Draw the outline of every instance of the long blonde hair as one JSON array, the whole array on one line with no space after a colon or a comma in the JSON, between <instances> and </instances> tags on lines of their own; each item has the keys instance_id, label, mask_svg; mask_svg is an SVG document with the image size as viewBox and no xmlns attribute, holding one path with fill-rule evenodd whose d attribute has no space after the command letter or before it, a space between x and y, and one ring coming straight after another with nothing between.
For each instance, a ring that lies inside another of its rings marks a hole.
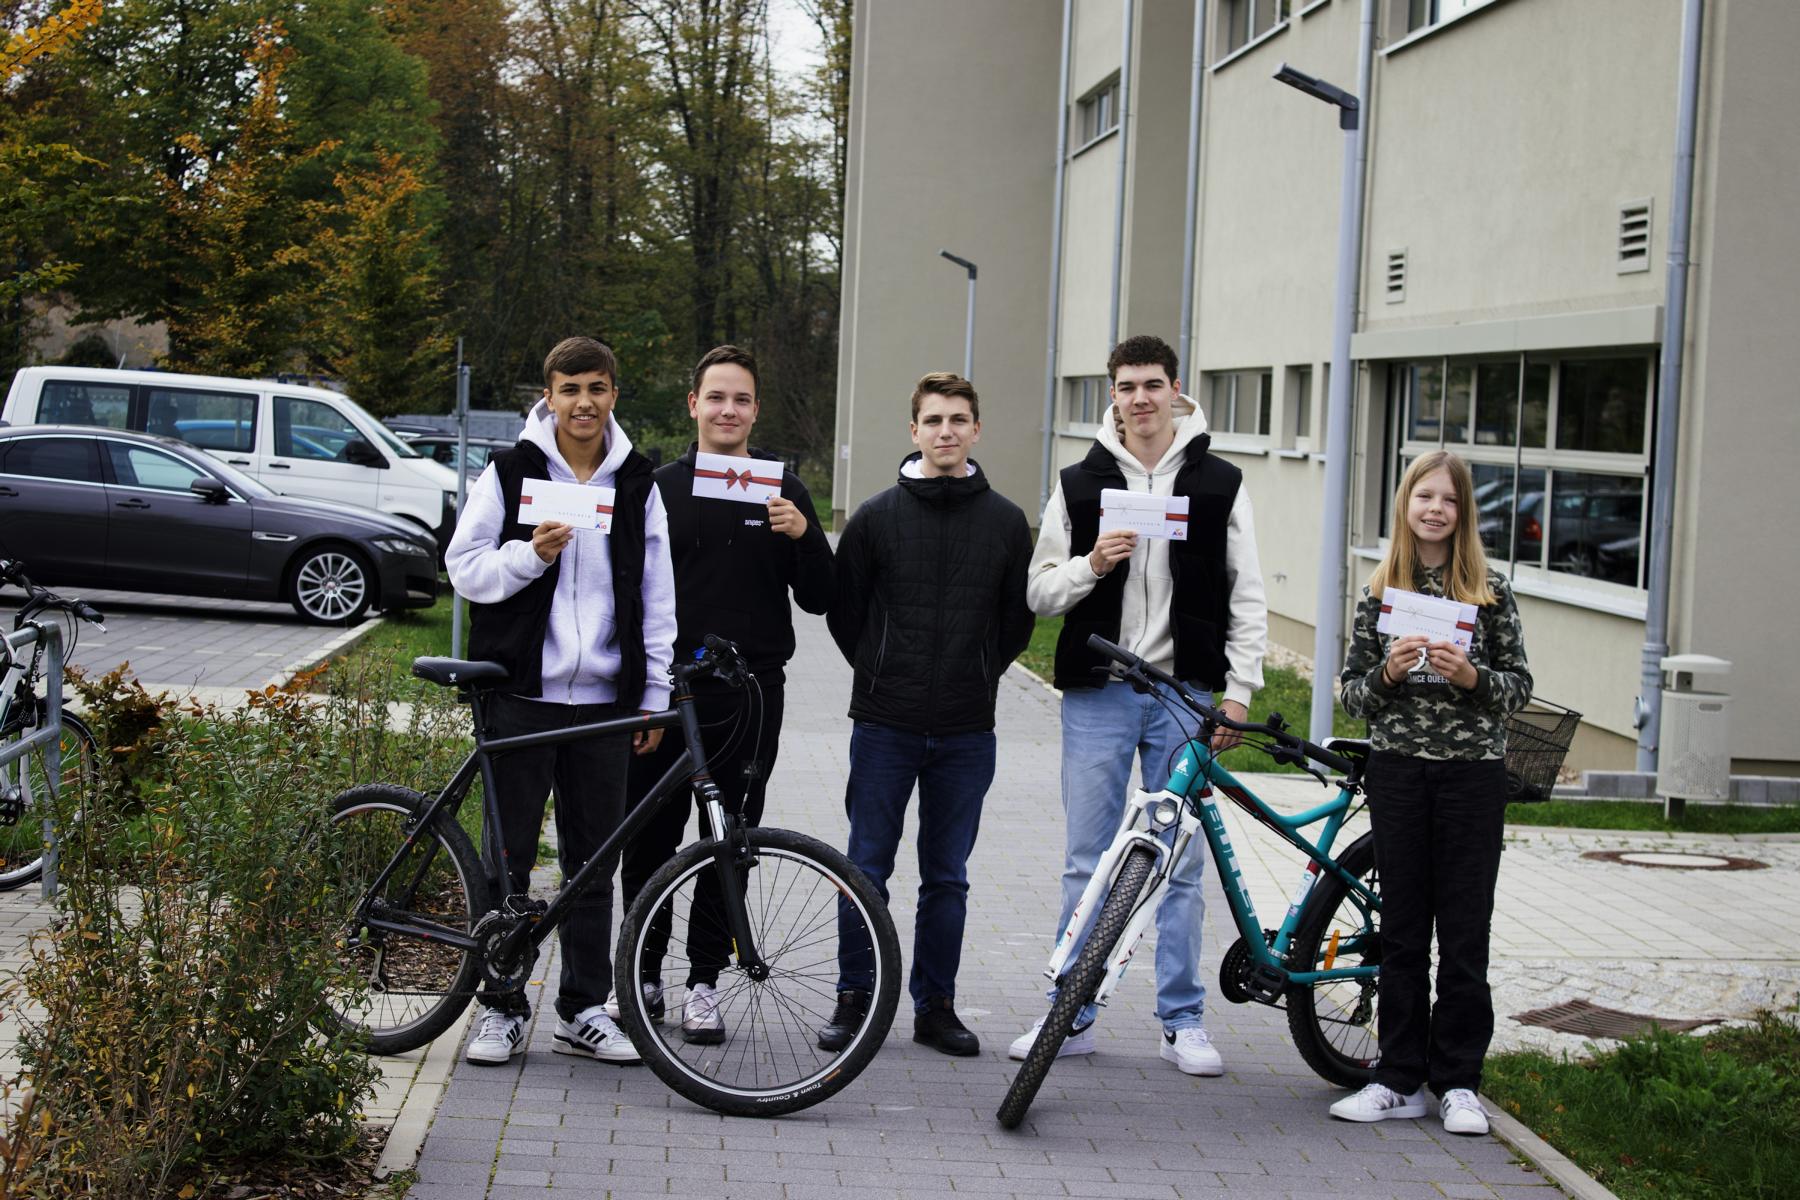
<instances>
[{"instance_id":1,"label":"long blonde hair","mask_svg":"<svg viewBox=\"0 0 1800 1200\"><path fill-rule=\"evenodd\" d=\"M1393 508L1393 531L1388 549L1367 583L1371 594L1379 598L1388 585L1411 589L1421 569L1417 540L1407 520L1410 496L1424 477L1441 469L1449 474L1455 494L1458 515L1444 572L1445 595L1456 602L1483 605L1494 603L1496 598L1489 587L1487 561L1478 530L1479 521L1473 498L1474 485L1469 465L1454 452L1440 450L1423 454L1409 465L1396 491Z\"/></svg>"}]
</instances>

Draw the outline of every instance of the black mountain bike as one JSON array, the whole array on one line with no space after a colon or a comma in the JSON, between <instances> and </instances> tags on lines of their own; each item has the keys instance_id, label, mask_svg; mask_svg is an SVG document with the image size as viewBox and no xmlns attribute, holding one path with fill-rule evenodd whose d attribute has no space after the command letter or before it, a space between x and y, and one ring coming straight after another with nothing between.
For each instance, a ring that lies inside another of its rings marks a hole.
<instances>
[{"instance_id":1,"label":"black mountain bike","mask_svg":"<svg viewBox=\"0 0 1800 1200\"><path fill-rule=\"evenodd\" d=\"M690 684L709 674L738 687L755 685L734 645L710 636L694 662L674 665L672 707L664 712L517 736L491 737L484 702L506 677L497 663L416 658L412 673L441 686L455 686L473 709L476 748L435 797L383 783L354 786L333 801L333 858L350 910L342 931L342 955L362 986L333 1002L334 1017L376 1053L400 1053L428 1043L449 1028L481 987L504 992L521 986L538 950L588 887L601 882L598 869L665 804L703 803L715 834L688 845L652 876L624 918L617 942L615 976L621 1023L646 1065L679 1095L727 1115L777 1115L814 1105L850 1084L876 1053L892 1022L899 989L899 947L887 907L864 875L839 852L807 835L781 829L748 827L726 811L708 766ZM507 894L491 756L513 750L679 726L687 749L590 859L548 902ZM715 994L725 1036L698 1043L682 1037L679 1006L646 994L638 981L684 978L690 941L733 947ZM874 1002L846 1045L833 1052L818 1048L818 1031L830 1022L836 1000L840 922L865 927L872 957ZM458 816L476 778L483 783L478 854Z\"/></svg>"}]
</instances>

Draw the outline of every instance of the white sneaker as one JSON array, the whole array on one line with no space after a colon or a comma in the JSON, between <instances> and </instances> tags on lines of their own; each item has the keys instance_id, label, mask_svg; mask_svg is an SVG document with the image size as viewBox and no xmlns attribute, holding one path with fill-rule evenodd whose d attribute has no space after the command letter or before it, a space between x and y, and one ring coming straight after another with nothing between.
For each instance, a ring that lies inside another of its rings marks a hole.
<instances>
[{"instance_id":1,"label":"white sneaker","mask_svg":"<svg viewBox=\"0 0 1800 1200\"><path fill-rule=\"evenodd\" d=\"M476 1022L475 1031L465 1050L465 1057L468 1062L486 1065L504 1064L524 1049L527 1016L483 1007Z\"/></svg>"},{"instance_id":2,"label":"white sneaker","mask_svg":"<svg viewBox=\"0 0 1800 1200\"><path fill-rule=\"evenodd\" d=\"M652 1023L662 1023L665 1016L665 1005L662 985L658 982L645 981L641 986L649 1018ZM616 1022L620 1019L620 1008L616 988L608 997L604 1005L606 1015Z\"/></svg>"},{"instance_id":3,"label":"white sneaker","mask_svg":"<svg viewBox=\"0 0 1800 1200\"><path fill-rule=\"evenodd\" d=\"M1093 1054L1097 1050L1093 1022L1067 1037L1059 1049L1057 1057ZM1009 1049L1009 1058L1024 1061L1045 1024L1045 1017L1040 1017L1029 1030L1013 1041Z\"/></svg>"},{"instance_id":4,"label":"white sneaker","mask_svg":"<svg viewBox=\"0 0 1800 1200\"><path fill-rule=\"evenodd\" d=\"M605 1012L603 1005L595 1005L579 1013L574 1023L559 1018L553 1038L553 1051L560 1053L590 1057L613 1063L635 1063L640 1061L640 1056L626 1035Z\"/></svg>"},{"instance_id":5,"label":"white sneaker","mask_svg":"<svg viewBox=\"0 0 1800 1200\"><path fill-rule=\"evenodd\" d=\"M1174 1062L1181 1071L1187 1074L1202 1076L1220 1076L1225 1072L1221 1055L1213 1046L1206 1031L1200 1027L1189 1027L1163 1034L1160 1055L1164 1060Z\"/></svg>"},{"instance_id":6,"label":"white sneaker","mask_svg":"<svg viewBox=\"0 0 1800 1200\"><path fill-rule=\"evenodd\" d=\"M725 1031L716 990L712 985L696 983L689 989L685 1002L681 1027L683 1039L689 1043L705 1045L719 1044L725 1041Z\"/></svg>"},{"instance_id":7,"label":"white sneaker","mask_svg":"<svg viewBox=\"0 0 1800 1200\"><path fill-rule=\"evenodd\" d=\"M1381 1084L1371 1083L1356 1093L1333 1104L1329 1111L1332 1117L1357 1122L1367 1123L1390 1119L1418 1118L1426 1115L1429 1107L1422 1087L1410 1095L1402 1095Z\"/></svg>"},{"instance_id":8,"label":"white sneaker","mask_svg":"<svg viewBox=\"0 0 1800 1200\"><path fill-rule=\"evenodd\" d=\"M1465 1135L1486 1135L1489 1131L1489 1121L1484 1109L1475 1093L1471 1089L1449 1089L1441 1099L1440 1116L1446 1132Z\"/></svg>"}]
</instances>

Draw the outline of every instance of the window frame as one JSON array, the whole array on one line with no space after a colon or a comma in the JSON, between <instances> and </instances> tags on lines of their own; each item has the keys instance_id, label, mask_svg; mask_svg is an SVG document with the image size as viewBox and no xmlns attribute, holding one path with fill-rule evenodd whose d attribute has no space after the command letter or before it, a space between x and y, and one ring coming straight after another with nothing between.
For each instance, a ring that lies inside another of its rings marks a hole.
<instances>
[{"instance_id":1,"label":"window frame","mask_svg":"<svg viewBox=\"0 0 1800 1200\"><path fill-rule=\"evenodd\" d=\"M1203 371L1200 393L1196 400L1206 415L1208 433L1222 449L1237 447L1265 449L1270 445L1273 416L1273 367L1247 367L1234 370ZM1247 376L1256 379L1255 394L1247 403L1255 408L1257 430L1248 432L1238 430L1238 414L1245 401L1242 395L1242 382ZM1226 422L1215 423L1215 389L1229 379L1230 387Z\"/></svg>"},{"instance_id":2,"label":"window frame","mask_svg":"<svg viewBox=\"0 0 1800 1200\"><path fill-rule=\"evenodd\" d=\"M1119 106L1122 72L1115 71L1075 100L1074 127L1079 139L1078 143L1068 154L1073 158L1118 132L1121 124ZM1098 110L1103 106L1105 115L1110 117L1110 124L1100 126L1100 115L1095 118L1096 131L1090 135L1087 131L1089 113Z\"/></svg>"}]
</instances>

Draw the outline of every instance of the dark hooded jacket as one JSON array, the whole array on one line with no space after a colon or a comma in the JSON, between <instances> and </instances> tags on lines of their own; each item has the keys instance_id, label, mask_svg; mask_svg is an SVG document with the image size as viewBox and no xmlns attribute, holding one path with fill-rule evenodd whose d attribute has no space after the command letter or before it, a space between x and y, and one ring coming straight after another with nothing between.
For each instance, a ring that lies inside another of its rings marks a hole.
<instances>
[{"instance_id":1,"label":"dark hooded jacket","mask_svg":"<svg viewBox=\"0 0 1800 1200\"><path fill-rule=\"evenodd\" d=\"M943 735L992 730L999 677L1029 642L1034 620L1024 594L1032 545L1026 518L1017 506L993 490L976 463L964 478L921 477L907 469L921 457L917 452L903 461L898 483L863 503L846 524L837 552L838 596L828 616L830 631L855 673L849 717L918 733Z\"/></svg>"}]
</instances>

